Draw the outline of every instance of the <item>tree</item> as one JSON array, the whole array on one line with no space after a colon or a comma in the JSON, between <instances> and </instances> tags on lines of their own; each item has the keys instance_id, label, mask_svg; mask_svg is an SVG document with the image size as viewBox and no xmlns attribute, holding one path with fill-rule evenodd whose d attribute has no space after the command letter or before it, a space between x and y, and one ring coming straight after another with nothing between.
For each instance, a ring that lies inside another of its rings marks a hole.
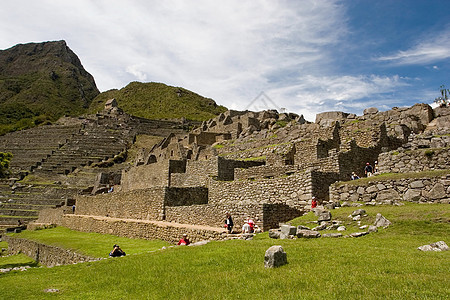
<instances>
[{"instance_id":1,"label":"tree","mask_svg":"<svg viewBox=\"0 0 450 300\"><path fill-rule=\"evenodd\" d=\"M0 153L0 178L3 178L9 175L9 164L13 156L11 153L5 152L7 153L1 152Z\"/></svg>"},{"instance_id":2,"label":"tree","mask_svg":"<svg viewBox=\"0 0 450 300\"><path fill-rule=\"evenodd\" d=\"M442 107L444 107L448 106L449 103L450 89L446 89L445 86L446 85L441 85L440 88L441 97L438 97L433 101L438 104Z\"/></svg>"}]
</instances>

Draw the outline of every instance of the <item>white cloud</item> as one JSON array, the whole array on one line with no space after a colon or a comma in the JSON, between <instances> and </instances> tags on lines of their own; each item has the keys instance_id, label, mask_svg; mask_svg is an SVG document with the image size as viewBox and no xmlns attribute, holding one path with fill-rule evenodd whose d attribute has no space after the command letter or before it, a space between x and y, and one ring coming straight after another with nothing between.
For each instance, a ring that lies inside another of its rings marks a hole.
<instances>
[{"instance_id":1,"label":"white cloud","mask_svg":"<svg viewBox=\"0 0 450 300\"><path fill-rule=\"evenodd\" d=\"M446 30L423 41L419 41L415 46L410 49L406 50L401 50L391 55L383 56L375 59L379 61L384 61L391 62L398 65L420 65L427 64L446 59L450 58L450 30Z\"/></svg>"},{"instance_id":2,"label":"white cloud","mask_svg":"<svg viewBox=\"0 0 450 300\"><path fill-rule=\"evenodd\" d=\"M278 102L279 107L286 107L290 110L304 115L307 120L313 121L317 113L336 110L355 113L361 113L363 109L372 106L378 107L381 111L390 108L387 104L396 104L395 93L401 88L409 85L409 79L396 76L389 77L372 75L368 76L316 76L308 75L298 79L298 84L267 91L273 101Z\"/></svg>"}]
</instances>

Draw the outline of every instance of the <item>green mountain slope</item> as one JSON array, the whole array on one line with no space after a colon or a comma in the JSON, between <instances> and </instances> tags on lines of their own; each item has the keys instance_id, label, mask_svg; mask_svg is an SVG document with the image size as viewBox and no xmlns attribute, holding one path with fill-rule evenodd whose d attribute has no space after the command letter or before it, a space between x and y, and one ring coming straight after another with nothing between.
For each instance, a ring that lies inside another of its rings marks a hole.
<instances>
[{"instance_id":1,"label":"green mountain slope","mask_svg":"<svg viewBox=\"0 0 450 300\"><path fill-rule=\"evenodd\" d=\"M85 70L76 54L67 46L65 41L21 44L5 50L0 50L0 134L10 131L32 127L47 120L53 121L64 115L78 115L84 113L92 101L99 93L93 77Z\"/></svg>"},{"instance_id":2,"label":"green mountain slope","mask_svg":"<svg viewBox=\"0 0 450 300\"><path fill-rule=\"evenodd\" d=\"M206 98L184 88L168 86L162 83L156 83L152 82L148 83L132 82L125 87L119 90L110 90L100 94L93 101L89 110L92 113L103 109L106 100L113 98L117 100L118 106L127 113L140 117L151 119L171 119L184 117L190 120L203 121L214 117L222 112L226 111L225 107L217 105L212 99Z\"/></svg>"}]
</instances>

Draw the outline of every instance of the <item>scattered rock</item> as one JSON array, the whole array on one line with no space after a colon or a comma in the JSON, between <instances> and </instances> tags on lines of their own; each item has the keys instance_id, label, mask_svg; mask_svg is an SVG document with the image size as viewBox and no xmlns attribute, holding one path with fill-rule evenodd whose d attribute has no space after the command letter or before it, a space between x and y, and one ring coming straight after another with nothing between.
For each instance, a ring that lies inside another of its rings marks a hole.
<instances>
[{"instance_id":1,"label":"scattered rock","mask_svg":"<svg viewBox=\"0 0 450 300\"><path fill-rule=\"evenodd\" d=\"M325 237L334 238L338 238L344 236L340 233L325 233L327 234L323 234L322 237L327 238Z\"/></svg>"},{"instance_id":2,"label":"scattered rock","mask_svg":"<svg viewBox=\"0 0 450 300\"><path fill-rule=\"evenodd\" d=\"M48 288L50 289L45 289L44 292L49 293L57 293L60 291L58 289Z\"/></svg>"},{"instance_id":3,"label":"scattered rock","mask_svg":"<svg viewBox=\"0 0 450 300\"><path fill-rule=\"evenodd\" d=\"M370 225L368 229L368 231L369 233L376 232L378 231L377 226L371 225Z\"/></svg>"},{"instance_id":4,"label":"scattered rock","mask_svg":"<svg viewBox=\"0 0 450 300\"><path fill-rule=\"evenodd\" d=\"M449 249L448 245L443 241L441 241L427 245L424 245L417 248L418 250L425 251L448 251Z\"/></svg>"},{"instance_id":5,"label":"scattered rock","mask_svg":"<svg viewBox=\"0 0 450 300\"><path fill-rule=\"evenodd\" d=\"M318 222L329 221L331 220L331 216L332 217L330 212L326 210L322 210L319 215L318 220Z\"/></svg>"},{"instance_id":6,"label":"scattered rock","mask_svg":"<svg viewBox=\"0 0 450 300\"><path fill-rule=\"evenodd\" d=\"M306 226L300 225L298 227L297 225L297 230L310 230L312 229Z\"/></svg>"},{"instance_id":7,"label":"scattered rock","mask_svg":"<svg viewBox=\"0 0 450 300\"><path fill-rule=\"evenodd\" d=\"M346 229L346 227L344 226L339 226L337 229L337 231L345 231Z\"/></svg>"},{"instance_id":8,"label":"scattered rock","mask_svg":"<svg viewBox=\"0 0 450 300\"><path fill-rule=\"evenodd\" d=\"M317 231L326 229L327 228L327 224L325 221L324 223L316 227L312 228L313 231Z\"/></svg>"},{"instance_id":9,"label":"scattered rock","mask_svg":"<svg viewBox=\"0 0 450 300\"><path fill-rule=\"evenodd\" d=\"M283 250L282 246L277 245L269 248L265 253L264 264L265 268L272 268L281 266L287 264L287 255L285 251Z\"/></svg>"},{"instance_id":10,"label":"scattered rock","mask_svg":"<svg viewBox=\"0 0 450 300\"><path fill-rule=\"evenodd\" d=\"M379 227L383 227L385 228L392 224L391 222L379 213L376 215L376 219L374 223L374 226Z\"/></svg>"},{"instance_id":11,"label":"scattered rock","mask_svg":"<svg viewBox=\"0 0 450 300\"><path fill-rule=\"evenodd\" d=\"M275 239L279 239L280 237L281 231L278 229L270 229L269 232L269 237Z\"/></svg>"},{"instance_id":12,"label":"scattered rock","mask_svg":"<svg viewBox=\"0 0 450 300\"><path fill-rule=\"evenodd\" d=\"M359 237L369 234L369 232L367 231L365 232L359 232L353 233L348 236L352 237Z\"/></svg>"},{"instance_id":13,"label":"scattered rock","mask_svg":"<svg viewBox=\"0 0 450 300\"><path fill-rule=\"evenodd\" d=\"M367 212L363 209L359 209L354 211L353 211L351 215L354 217L355 216L367 214L365 213Z\"/></svg>"},{"instance_id":14,"label":"scattered rock","mask_svg":"<svg viewBox=\"0 0 450 300\"><path fill-rule=\"evenodd\" d=\"M298 230L297 233L297 237L302 238L318 238L322 235L317 231L309 230Z\"/></svg>"},{"instance_id":15,"label":"scattered rock","mask_svg":"<svg viewBox=\"0 0 450 300\"><path fill-rule=\"evenodd\" d=\"M189 244L189 246L199 246L208 244L210 241L208 240L205 240L201 241Z\"/></svg>"}]
</instances>

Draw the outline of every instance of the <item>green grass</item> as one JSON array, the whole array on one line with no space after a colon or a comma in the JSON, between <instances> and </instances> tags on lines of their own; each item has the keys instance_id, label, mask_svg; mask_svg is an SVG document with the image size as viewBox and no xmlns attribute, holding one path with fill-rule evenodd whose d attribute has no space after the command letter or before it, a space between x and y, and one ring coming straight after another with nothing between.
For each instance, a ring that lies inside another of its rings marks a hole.
<instances>
[{"instance_id":1,"label":"green grass","mask_svg":"<svg viewBox=\"0 0 450 300\"><path fill-rule=\"evenodd\" d=\"M21 253L20 254L2 257L1 255L0 258L0 268L11 268L23 266L27 266L36 267L38 264L32 259L25 255Z\"/></svg>"},{"instance_id":2,"label":"green grass","mask_svg":"<svg viewBox=\"0 0 450 300\"><path fill-rule=\"evenodd\" d=\"M55 227L50 229L30 231L27 230L20 233L12 233L10 236L24 238L41 242L47 244L74 250L75 251L93 257L106 257L112 249L113 244L119 244L124 251L128 254L136 254L156 250L169 245L167 242L156 240L151 241L149 240L131 239L112 235L105 235L94 233L87 233L75 231L64 227Z\"/></svg>"},{"instance_id":3,"label":"green grass","mask_svg":"<svg viewBox=\"0 0 450 300\"><path fill-rule=\"evenodd\" d=\"M360 238L275 240L269 238L267 233L259 235L252 241L235 240L229 241L216 241L200 247L177 247L150 253L145 253L95 262L49 268L37 268L22 272L13 272L0 275L0 293L4 299L177 299L334 299L448 299L450 295L450 252L419 252L416 247L441 240L448 242L450 229L448 205L441 204L433 205L410 204L401 207L391 206L364 207L371 218L379 211L394 223L388 228ZM275 269L264 269L264 253L271 245L282 245L287 254L289 264ZM336 218L347 215L356 208L343 208L331 211ZM58 293L52 294L43 292L49 288L59 289ZM292 222L303 222L300 217Z\"/></svg>"},{"instance_id":4,"label":"green grass","mask_svg":"<svg viewBox=\"0 0 450 300\"><path fill-rule=\"evenodd\" d=\"M162 83L149 82L149 83L132 82L125 87L119 90L110 90L102 93L95 98L90 106L89 111L92 113L103 110L105 102L109 99L116 98L119 107L129 114L150 119L172 119L184 117L189 120L202 121L210 119L227 110L225 107L217 105L212 99L206 98L188 90L182 88L169 86Z\"/></svg>"}]
</instances>

